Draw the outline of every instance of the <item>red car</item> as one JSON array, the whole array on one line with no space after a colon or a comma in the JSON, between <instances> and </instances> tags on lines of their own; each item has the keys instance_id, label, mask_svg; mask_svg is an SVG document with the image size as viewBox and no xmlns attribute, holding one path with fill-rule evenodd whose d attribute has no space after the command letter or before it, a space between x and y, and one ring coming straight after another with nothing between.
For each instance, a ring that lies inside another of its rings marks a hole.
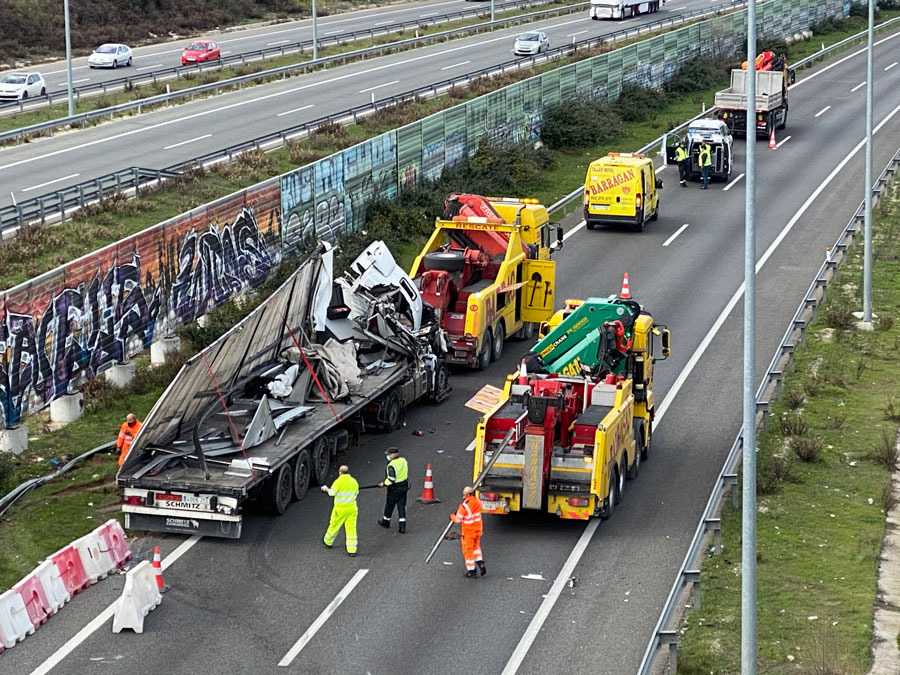
<instances>
[{"instance_id":1,"label":"red car","mask_svg":"<svg viewBox=\"0 0 900 675\"><path fill-rule=\"evenodd\" d=\"M181 59L182 65L186 65L196 63L200 63L217 60L221 59L220 49L217 43L209 40L197 40L184 49Z\"/></svg>"}]
</instances>

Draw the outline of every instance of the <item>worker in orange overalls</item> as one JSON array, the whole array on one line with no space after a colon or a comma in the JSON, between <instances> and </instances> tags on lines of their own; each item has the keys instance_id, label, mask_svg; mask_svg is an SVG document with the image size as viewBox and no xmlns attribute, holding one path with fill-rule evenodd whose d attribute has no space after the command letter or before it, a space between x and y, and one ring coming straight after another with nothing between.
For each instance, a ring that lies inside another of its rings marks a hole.
<instances>
[{"instance_id":1,"label":"worker in orange overalls","mask_svg":"<svg viewBox=\"0 0 900 675\"><path fill-rule=\"evenodd\" d=\"M463 500L456 512L450 516L451 520L456 523L460 523L462 534L461 545L467 571L464 577L471 578L476 578L476 564L480 570L482 577L487 573L480 546L480 539L482 531L481 505L473 487L468 486L463 489Z\"/></svg>"},{"instance_id":2,"label":"worker in orange overalls","mask_svg":"<svg viewBox=\"0 0 900 675\"><path fill-rule=\"evenodd\" d=\"M132 443L137 434L140 429L142 424L133 413L129 413L126 417L126 421L121 426L116 445L120 452L117 465L122 466Z\"/></svg>"}]
</instances>

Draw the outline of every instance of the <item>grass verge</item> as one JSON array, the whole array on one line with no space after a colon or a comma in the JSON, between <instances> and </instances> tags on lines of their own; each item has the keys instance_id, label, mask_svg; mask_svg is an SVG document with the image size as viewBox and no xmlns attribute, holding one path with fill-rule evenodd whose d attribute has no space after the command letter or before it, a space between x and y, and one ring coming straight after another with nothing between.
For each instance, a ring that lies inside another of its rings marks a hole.
<instances>
[{"instance_id":1,"label":"grass verge","mask_svg":"<svg viewBox=\"0 0 900 675\"><path fill-rule=\"evenodd\" d=\"M872 625L878 567L889 497L890 468L896 461L896 443L900 406L896 385L900 378L900 325L894 321L900 307L900 294L895 281L900 272L900 188L896 187L874 220L873 309L878 318L873 332L855 330L851 309L861 305L862 245L855 246L831 287L828 301L819 309L817 321L808 329L806 345L797 351L795 371L786 377L784 398L772 408L769 431L758 436L757 586L759 672L856 675L867 672L871 662ZM736 673L740 671L741 513L728 504L722 511L723 554L709 556L702 565L702 610L689 612L684 621L684 641L679 650L679 674Z\"/></svg>"}]
</instances>

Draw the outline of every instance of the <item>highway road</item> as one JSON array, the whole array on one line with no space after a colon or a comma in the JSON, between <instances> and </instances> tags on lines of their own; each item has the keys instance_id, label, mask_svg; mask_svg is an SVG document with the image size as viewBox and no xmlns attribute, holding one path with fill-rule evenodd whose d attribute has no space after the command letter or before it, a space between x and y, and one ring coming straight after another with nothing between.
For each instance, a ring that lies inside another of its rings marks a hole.
<instances>
[{"instance_id":1,"label":"highway road","mask_svg":"<svg viewBox=\"0 0 900 675\"><path fill-rule=\"evenodd\" d=\"M320 544L331 502L315 491L280 518L250 514L240 541L151 537L138 544L144 556L158 543L167 555L165 579L172 588L145 622L144 634L110 634L111 604L122 585L119 576L85 592L33 636L0 657L4 672L31 673L165 672L344 673L441 675L582 672L617 675L634 673L721 465L741 422L743 231L743 147L738 141L736 175L700 194L696 183L679 189L673 166L660 171L665 182L660 220L640 234L611 229L589 231L570 217L565 249L558 254L558 299L617 293L623 272L629 272L632 295L673 331L673 356L657 365L657 420L650 460L626 487L623 502L610 521L585 525L538 514L486 517L483 547L489 575L473 581L464 578L457 542L446 542L430 565L421 563L471 476L472 455L466 451L477 416L462 404L485 383L499 384L528 345L510 341L503 359L486 373L454 372L452 395L443 404L410 409L407 428L392 435L372 435L344 458L362 485L382 477L384 448L399 443L410 460L414 496L420 493L426 463L432 463L439 505L411 505L408 535L386 532L375 524L383 496L376 490L360 493L360 555L354 559ZM825 254L863 197L864 52L857 50L801 74L791 92L791 118L776 150L757 142L758 287L757 358L759 378ZM875 61L876 85L874 164L877 174L896 150L900 129L900 82L895 33L879 40Z\"/></svg>"},{"instance_id":2,"label":"highway road","mask_svg":"<svg viewBox=\"0 0 900 675\"><path fill-rule=\"evenodd\" d=\"M247 140L362 105L373 99L382 99L512 59L513 41L523 28L515 27L384 56L203 99L0 150L0 207L18 202L129 167L165 168ZM535 22L529 26L547 31L552 46L620 30L699 8L724 4L717 0L676 0L658 12L618 22L591 21L585 13Z\"/></svg>"},{"instance_id":3,"label":"highway road","mask_svg":"<svg viewBox=\"0 0 900 675\"><path fill-rule=\"evenodd\" d=\"M132 73L181 66L181 53L193 38L207 38L217 41L224 56L249 52L312 39L312 20L306 19L265 25L244 27L222 31L215 30L189 37L133 48L134 58L132 68L108 69L89 69L86 57L73 58L73 83L76 87L121 78ZM319 39L331 38L336 35L417 19L428 20L439 15L478 8L489 11L489 3L460 0L424 0L426 1L385 4L379 7L319 17L317 23ZM36 65L30 69L41 73L48 85L48 91L56 91L67 87L65 60Z\"/></svg>"}]
</instances>

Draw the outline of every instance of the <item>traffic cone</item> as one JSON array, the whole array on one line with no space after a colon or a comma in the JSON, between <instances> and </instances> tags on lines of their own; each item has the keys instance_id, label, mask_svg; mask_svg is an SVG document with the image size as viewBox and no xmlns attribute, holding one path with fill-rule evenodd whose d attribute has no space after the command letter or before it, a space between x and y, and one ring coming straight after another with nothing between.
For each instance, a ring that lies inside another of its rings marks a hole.
<instances>
[{"instance_id":1,"label":"traffic cone","mask_svg":"<svg viewBox=\"0 0 900 675\"><path fill-rule=\"evenodd\" d=\"M434 494L431 463L427 464L427 465L425 480L422 493L422 494L417 500L417 502L425 504L440 503L440 500L436 498Z\"/></svg>"},{"instance_id":2,"label":"traffic cone","mask_svg":"<svg viewBox=\"0 0 900 675\"><path fill-rule=\"evenodd\" d=\"M518 384L528 384L528 380L527 369L525 359L522 359L519 373Z\"/></svg>"},{"instance_id":3,"label":"traffic cone","mask_svg":"<svg viewBox=\"0 0 900 675\"><path fill-rule=\"evenodd\" d=\"M628 274L626 272L623 276L622 288L619 297L622 299L631 299L629 284Z\"/></svg>"},{"instance_id":4,"label":"traffic cone","mask_svg":"<svg viewBox=\"0 0 900 675\"><path fill-rule=\"evenodd\" d=\"M773 126L770 137L769 144L769 148L772 149L776 149L775 131L774 126Z\"/></svg>"},{"instance_id":5,"label":"traffic cone","mask_svg":"<svg viewBox=\"0 0 900 675\"><path fill-rule=\"evenodd\" d=\"M159 546L155 546L154 551L154 556L152 566L154 568L155 572L156 585L160 593L166 592L170 588L164 583L161 566L161 559Z\"/></svg>"}]
</instances>

